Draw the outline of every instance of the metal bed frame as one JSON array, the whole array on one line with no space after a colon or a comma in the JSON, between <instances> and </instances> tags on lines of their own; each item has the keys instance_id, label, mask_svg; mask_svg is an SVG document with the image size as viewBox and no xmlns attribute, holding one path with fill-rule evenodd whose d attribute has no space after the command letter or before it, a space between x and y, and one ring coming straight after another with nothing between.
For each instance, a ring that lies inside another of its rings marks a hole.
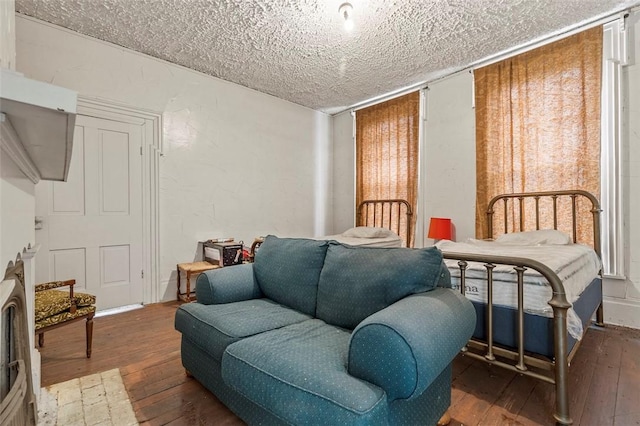
<instances>
[{"instance_id":1,"label":"metal bed frame","mask_svg":"<svg viewBox=\"0 0 640 426\"><path fill-rule=\"evenodd\" d=\"M379 200L365 200L360 203L357 209L357 217L356 224L359 226L381 227L389 229L405 239L406 248L411 246L412 226L412 218L413 214L411 206L408 201L401 199L383 199ZM403 216L406 217L403 230Z\"/></svg>"},{"instance_id":2,"label":"metal bed frame","mask_svg":"<svg viewBox=\"0 0 640 426\"><path fill-rule=\"evenodd\" d=\"M554 418L558 424L572 424L569 409L568 380L568 366L581 342L577 341L568 356L567 311L572 305L567 301L565 290L562 282L553 270L541 263L530 259L507 256L481 255L444 252L444 258L457 260L460 268L460 292L465 295L465 272L469 262L483 263L487 271L487 294L486 317L487 321L486 342L472 338L462 351L464 355L544 381L555 385L555 407ZM524 273L528 268L537 271L549 282L553 294L548 303L553 308L553 325L554 359L550 360L529 354L525 354L524 317ZM588 201L593 219L593 242L596 253L600 256L600 208L598 200L591 193L580 190L569 190L508 194L498 195L490 201L486 212L488 223L489 238L493 236L494 205L501 200L505 208L504 233L508 232L507 207L509 202L518 204L513 206L519 211L519 231L525 231L525 199L533 197L535 204L534 210L536 229L540 229L540 198L551 197L553 212L553 228L558 230L558 197L571 197L572 234L574 243L577 243L578 199L583 199ZM509 349L497 346L493 342L493 270L497 264L513 266L516 273L518 290L517 327L517 349ZM596 311L596 324L603 325L602 300L601 299Z\"/></svg>"}]
</instances>

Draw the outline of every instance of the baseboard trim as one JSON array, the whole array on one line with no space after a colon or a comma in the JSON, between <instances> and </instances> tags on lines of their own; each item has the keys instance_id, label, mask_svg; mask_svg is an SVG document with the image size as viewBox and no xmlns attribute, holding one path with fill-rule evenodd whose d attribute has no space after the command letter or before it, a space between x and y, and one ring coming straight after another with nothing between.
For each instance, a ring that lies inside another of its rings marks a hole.
<instances>
[{"instance_id":1,"label":"baseboard trim","mask_svg":"<svg viewBox=\"0 0 640 426\"><path fill-rule=\"evenodd\" d=\"M128 305L115 308L107 309L96 312L95 316L96 318L125 312L141 308L145 307L144 306L143 304L135 304L131 305Z\"/></svg>"},{"instance_id":2,"label":"baseboard trim","mask_svg":"<svg viewBox=\"0 0 640 426\"><path fill-rule=\"evenodd\" d=\"M603 299L604 305L604 319L606 324L612 324L631 328L640 329L640 301L607 297Z\"/></svg>"}]
</instances>

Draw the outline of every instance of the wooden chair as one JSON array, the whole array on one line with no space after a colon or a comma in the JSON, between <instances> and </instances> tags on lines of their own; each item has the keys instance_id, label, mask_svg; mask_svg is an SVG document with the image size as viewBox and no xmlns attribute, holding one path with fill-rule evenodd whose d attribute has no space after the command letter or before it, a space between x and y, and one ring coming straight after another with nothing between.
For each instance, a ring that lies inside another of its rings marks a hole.
<instances>
[{"instance_id":1,"label":"wooden chair","mask_svg":"<svg viewBox=\"0 0 640 426\"><path fill-rule=\"evenodd\" d=\"M39 284L35 288L35 331L38 338L38 347L44 347L44 333L51 330L86 318L86 356L90 359L92 348L93 320L96 309L95 303L96 299L94 295L83 293L74 293L75 279L65 281L57 281ZM55 290L57 288L69 286L69 291Z\"/></svg>"}]
</instances>

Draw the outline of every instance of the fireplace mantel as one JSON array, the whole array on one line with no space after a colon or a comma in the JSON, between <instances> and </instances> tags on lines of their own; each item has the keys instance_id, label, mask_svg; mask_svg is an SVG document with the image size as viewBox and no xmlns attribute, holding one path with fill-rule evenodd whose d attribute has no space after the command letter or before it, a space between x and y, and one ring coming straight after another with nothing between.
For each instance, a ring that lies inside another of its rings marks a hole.
<instances>
[{"instance_id":1,"label":"fireplace mantel","mask_svg":"<svg viewBox=\"0 0 640 426\"><path fill-rule=\"evenodd\" d=\"M31 366L34 392L39 398L40 390L41 364L40 354L35 345L35 262L35 258L40 248L39 243L32 247L30 244L22 251L21 257L24 264L24 277L25 293L27 308L27 313L29 336L29 343L31 350Z\"/></svg>"},{"instance_id":2,"label":"fireplace mantel","mask_svg":"<svg viewBox=\"0 0 640 426\"><path fill-rule=\"evenodd\" d=\"M32 325L28 320L29 312L33 316L33 299L30 304L27 292L27 280L32 279L33 273L27 269L33 269L32 261L37 251L29 248L23 251L24 258L19 253L14 263L10 261L0 286L0 327L3 338L0 344L2 348L0 352L0 423L10 425L35 425L37 421L36 397L31 364L31 359L34 352ZM33 284L30 291L33 295Z\"/></svg>"}]
</instances>

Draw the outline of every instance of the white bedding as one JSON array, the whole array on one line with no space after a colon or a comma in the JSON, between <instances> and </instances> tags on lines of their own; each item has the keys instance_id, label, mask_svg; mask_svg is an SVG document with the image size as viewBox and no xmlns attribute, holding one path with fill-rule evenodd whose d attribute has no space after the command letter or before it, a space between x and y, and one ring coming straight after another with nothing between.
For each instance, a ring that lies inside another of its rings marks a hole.
<instances>
[{"instance_id":1,"label":"white bedding","mask_svg":"<svg viewBox=\"0 0 640 426\"><path fill-rule=\"evenodd\" d=\"M435 245L444 252L496 255L527 258L541 262L551 268L563 282L567 299L572 304L576 301L584 289L597 277L601 267L600 259L592 248L581 244L524 246L477 240L472 240L462 243L456 243L444 240ZM535 271L527 270L524 275L524 308L526 312L551 317L554 313L548 303L552 296L552 290L545 278ZM511 266L497 265L494 271L494 292L493 299L494 305L517 308L517 298L516 273ZM470 262L466 271L466 283L465 294L471 300L482 302L487 301L486 276L486 268L480 263ZM568 331L575 338L579 340L582 335L582 323L571 307L568 312ZM456 260L445 260L452 275L452 284L459 289L460 281L460 269Z\"/></svg>"},{"instance_id":2,"label":"white bedding","mask_svg":"<svg viewBox=\"0 0 640 426\"><path fill-rule=\"evenodd\" d=\"M390 236L378 238L368 238L346 237L342 234L338 234L319 237L315 239L330 240L334 240L344 244L356 246L383 247L402 247L402 239L398 236Z\"/></svg>"},{"instance_id":3,"label":"white bedding","mask_svg":"<svg viewBox=\"0 0 640 426\"><path fill-rule=\"evenodd\" d=\"M324 240L334 240L346 244L356 246L383 247L402 247L402 239L394 232L386 228L378 227L357 226L346 230L340 234L317 237L315 239Z\"/></svg>"}]
</instances>

